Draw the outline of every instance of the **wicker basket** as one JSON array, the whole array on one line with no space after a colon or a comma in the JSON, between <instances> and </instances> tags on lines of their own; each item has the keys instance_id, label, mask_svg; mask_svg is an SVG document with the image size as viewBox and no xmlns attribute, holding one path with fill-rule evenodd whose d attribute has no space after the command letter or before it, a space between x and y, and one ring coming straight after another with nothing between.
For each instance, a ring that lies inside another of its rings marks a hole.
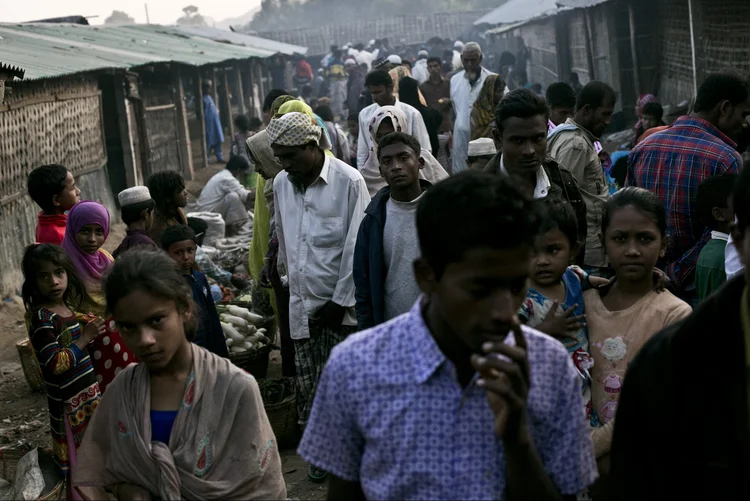
<instances>
[{"instance_id":1,"label":"wicker basket","mask_svg":"<svg viewBox=\"0 0 750 501\"><path fill-rule=\"evenodd\" d=\"M35 357L33 348L31 345L30 340L26 339L16 343L16 345L24 374L28 384L33 391L45 391L45 385L41 369Z\"/></svg>"},{"instance_id":2,"label":"wicker basket","mask_svg":"<svg viewBox=\"0 0 750 501\"><path fill-rule=\"evenodd\" d=\"M283 378L275 378L259 381L259 386L264 403L264 407L278 444L282 446L295 445L299 439L299 429L297 423L297 415L295 387L294 378L285 377Z\"/></svg>"},{"instance_id":3,"label":"wicker basket","mask_svg":"<svg viewBox=\"0 0 750 501\"><path fill-rule=\"evenodd\" d=\"M229 353L229 360L235 365L251 374L257 379L261 379L266 377L268 371L269 361L269 353L274 347L269 344L257 350L240 353Z\"/></svg>"}]
</instances>

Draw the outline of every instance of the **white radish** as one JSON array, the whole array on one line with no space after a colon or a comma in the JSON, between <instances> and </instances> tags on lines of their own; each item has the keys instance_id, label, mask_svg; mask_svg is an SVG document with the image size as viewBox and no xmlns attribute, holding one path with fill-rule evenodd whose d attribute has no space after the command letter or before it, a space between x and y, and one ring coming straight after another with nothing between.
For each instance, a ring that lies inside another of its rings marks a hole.
<instances>
[{"instance_id":1,"label":"white radish","mask_svg":"<svg viewBox=\"0 0 750 501\"><path fill-rule=\"evenodd\" d=\"M221 326L226 338L231 338L234 342L239 343L244 342L245 337L238 332L235 327L227 323L221 322Z\"/></svg>"},{"instance_id":2,"label":"white radish","mask_svg":"<svg viewBox=\"0 0 750 501\"><path fill-rule=\"evenodd\" d=\"M254 347L255 346L254 343L247 341L245 341L242 346L244 348L248 350L252 350Z\"/></svg>"},{"instance_id":3,"label":"white radish","mask_svg":"<svg viewBox=\"0 0 750 501\"><path fill-rule=\"evenodd\" d=\"M256 334L251 335L246 338L246 342L256 343L260 341L261 339L260 335L256 333Z\"/></svg>"},{"instance_id":4,"label":"white radish","mask_svg":"<svg viewBox=\"0 0 750 501\"><path fill-rule=\"evenodd\" d=\"M242 353L248 351L246 348L238 346L234 346L230 348L230 352L235 354Z\"/></svg>"},{"instance_id":5,"label":"white radish","mask_svg":"<svg viewBox=\"0 0 750 501\"><path fill-rule=\"evenodd\" d=\"M248 321L257 326L259 324L263 322L264 318L260 315L254 314L256 313L249 312L249 314L247 318Z\"/></svg>"},{"instance_id":6,"label":"white radish","mask_svg":"<svg viewBox=\"0 0 750 501\"><path fill-rule=\"evenodd\" d=\"M249 321L248 315L249 317L250 312L248 309L244 308L234 305L228 305L227 310L230 314L244 319Z\"/></svg>"},{"instance_id":7,"label":"white radish","mask_svg":"<svg viewBox=\"0 0 750 501\"><path fill-rule=\"evenodd\" d=\"M261 328L257 330L258 333L263 334L265 335L267 332L268 331L264 328Z\"/></svg>"},{"instance_id":8,"label":"white radish","mask_svg":"<svg viewBox=\"0 0 750 501\"><path fill-rule=\"evenodd\" d=\"M226 323L231 324L236 327L241 328L248 328L248 323L245 319L229 314L225 313L220 315L220 320Z\"/></svg>"},{"instance_id":9,"label":"white radish","mask_svg":"<svg viewBox=\"0 0 750 501\"><path fill-rule=\"evenodd\" d=\"M233 338L229 337L225 339L226 343L226 344L228 347L232 347L234 343L234 342Z\"/></svg>"}]
</instances>

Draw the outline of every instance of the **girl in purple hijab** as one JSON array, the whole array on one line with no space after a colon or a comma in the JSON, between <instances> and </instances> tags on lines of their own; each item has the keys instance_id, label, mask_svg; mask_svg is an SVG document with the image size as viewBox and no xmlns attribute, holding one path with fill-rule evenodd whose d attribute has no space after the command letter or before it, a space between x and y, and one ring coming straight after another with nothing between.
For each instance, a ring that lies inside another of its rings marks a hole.
<instances>
[{"instance_id":1,"label":"girl in purple hijab","mask_svg":"<svg viewBox=\"0 0 750 501\"><path fill-rule=\"evenodd\" d=\"M110 228L110 215L106 208L97 202L91 201L82 201L70 210L65 234L62 244L76 268L81 279L87 283L87 291L91 287L99 290L97 295L101 295L101 279L106 270L112 265L113 259L109 253L101 249L109 234Z\"/></svg>"},{"instance_id":2,"label":"girl in purple hijab","mask_svg":"<svg viewBox=\"0 0 750 501\"><path fill-rule=\"evenodd\" d=\"M110 229L110 215L106 208L97 202L91 201L81 201L70 210L62 246L70 257L85 287L85 297L78 313L79 321L86 322L96 317L106 317L106 304L102 289L102 278L113 263L113 257L106 251L101 248L108 238ZM89 350L102 394L108 385L121 370L131 363L136 362L135 356L128 350L110 318L106 323L107 331L92 342L89 346Z\"/></svg>"}]
</instances>

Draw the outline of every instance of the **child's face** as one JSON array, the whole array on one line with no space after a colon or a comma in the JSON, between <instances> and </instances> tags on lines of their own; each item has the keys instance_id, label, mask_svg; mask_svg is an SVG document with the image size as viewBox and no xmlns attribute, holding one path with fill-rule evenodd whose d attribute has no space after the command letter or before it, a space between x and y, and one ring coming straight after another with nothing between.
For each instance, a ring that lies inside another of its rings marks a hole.
<instances>
[{"instance_id":1,"label":"child's face","mask_svg":"<svg viewBox=\"0 0 750 501\"><path fill-rule=\"evenodd\" d=\"M76 184L75 179L71 172L68 171L65 182L65 186L59 194L54 198L53 203L63 211L67 211L69 210L80 201L80 195L81 193Z\"/></svg>"},{"instance_id":2,"label":"child's face","mask_svg":"<svg viewBox=\"0 0 750 501\"><path fill-rule=\"evenodd\" d=\"M619 281L636 282L651 279L653 270L659 258L663 256L666 250L667 240L663 239L655 222L645 214L633 206L629 205L618 209L613 213L604 238L604 244L612 267L615 271Z\"/></svg>"},{"instance_id":3,"label":"child's face","mask_svg":"<svg viewBox=\"0 0 750 501\"><path fill-rule=\"evenodd\" d=\"M82 227L75 236L75 241L81 250L91 255L95 255L105 242L106 238L103 228L98 224L90 224Z\"/></svg>"},{"instance_id":4,"label":"child's face","mask_svg":"<svg viewBox=\"0 0 750 501\"><path fill-rule=\"evenodd\" d=\"M196 243L191 240L186 240L184 241L176 242L169 247L167 251L168 255L178 264L183 272L189 273L192 268L195 261Z\"/></svg>"},{"instance_id":5,"label":"child's face","mask_svg":"<svg viewBox=\"0 0 750 501\"><path fill-rule=\"evenodd\" d=\"M65 292L68 286L68 279L67 274L64 268L50 261L43 261L40 264L36 274L36 283L40 296L52 302L62 301Z\"/></svg>"},{"instance_id":6,"label":"child's face","mask_svg":"<svg viewBox=\"0 0 750 501\"><path fill-rule=\"evenodd\" d=\"M555 228L536 238L534 252L532 253L530 269L530 278L533 283L543 287L555 285L559 283L571 260L572 254L571 244L566 236L559 228Z\"/></svg>"},{"instance_id":7,"label":"child's face","mask_svg":"<svg viewBox=\"0 0 750 501\"><path fill-rule=\"evenodd\" d=\"M643 115L642 120L644 131L655 127L659 126L659 121L655 116L651 115Z\"/></svg>"},{"instance_id":8,"label":"child's face","mask_svg":"<svg viewBox=\"0 0 750 501\"><path fill-rule=\"evenodd\" d=\"M175 194L173 202L176 207L182 208L186 207L188 199L188 193L185 187L180 188Z\"/></svg>"},{"instance_id":9,"label":"child's face","mask_svg":"<svg viewBox=\"0 0 750 501\"><path fill-rule=\"evenodd\" d=\"M136 290L117 302L113 311L114 317L121 335L126 344L150 370L160 370L167 366L172 360L178 351L187 340L185 334L184 323L187 314L179 311L175 302L171 300L156 297L142 290Z\"/></svg>"}]
</instances>

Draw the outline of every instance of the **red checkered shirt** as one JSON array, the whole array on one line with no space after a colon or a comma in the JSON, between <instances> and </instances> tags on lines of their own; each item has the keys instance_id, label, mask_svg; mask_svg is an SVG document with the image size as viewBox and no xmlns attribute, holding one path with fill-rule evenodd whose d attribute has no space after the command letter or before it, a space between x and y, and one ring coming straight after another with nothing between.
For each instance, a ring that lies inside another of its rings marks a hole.
<instances>
[{"instance_id":1,"label":"red checkered shirt","mask_svg":"<svg viewBox=\"0 0 750 501\"><path fill-rule=\"evenodd\" d=\"M682 291L692 289L697 261L701 250L710 238L710 230L701 222L695 198L699 184L709 177L729 172L738 173L742 165L742 158L736 150L736 143L709 122L696 116L684 116L677 119L671 127L648 138L637 145L629 154L628 161L627 185L645 188L655 193L663 200L667 216L667 230L670 240L666 256L667 274Z\"/></svg>"}]
</instances>

